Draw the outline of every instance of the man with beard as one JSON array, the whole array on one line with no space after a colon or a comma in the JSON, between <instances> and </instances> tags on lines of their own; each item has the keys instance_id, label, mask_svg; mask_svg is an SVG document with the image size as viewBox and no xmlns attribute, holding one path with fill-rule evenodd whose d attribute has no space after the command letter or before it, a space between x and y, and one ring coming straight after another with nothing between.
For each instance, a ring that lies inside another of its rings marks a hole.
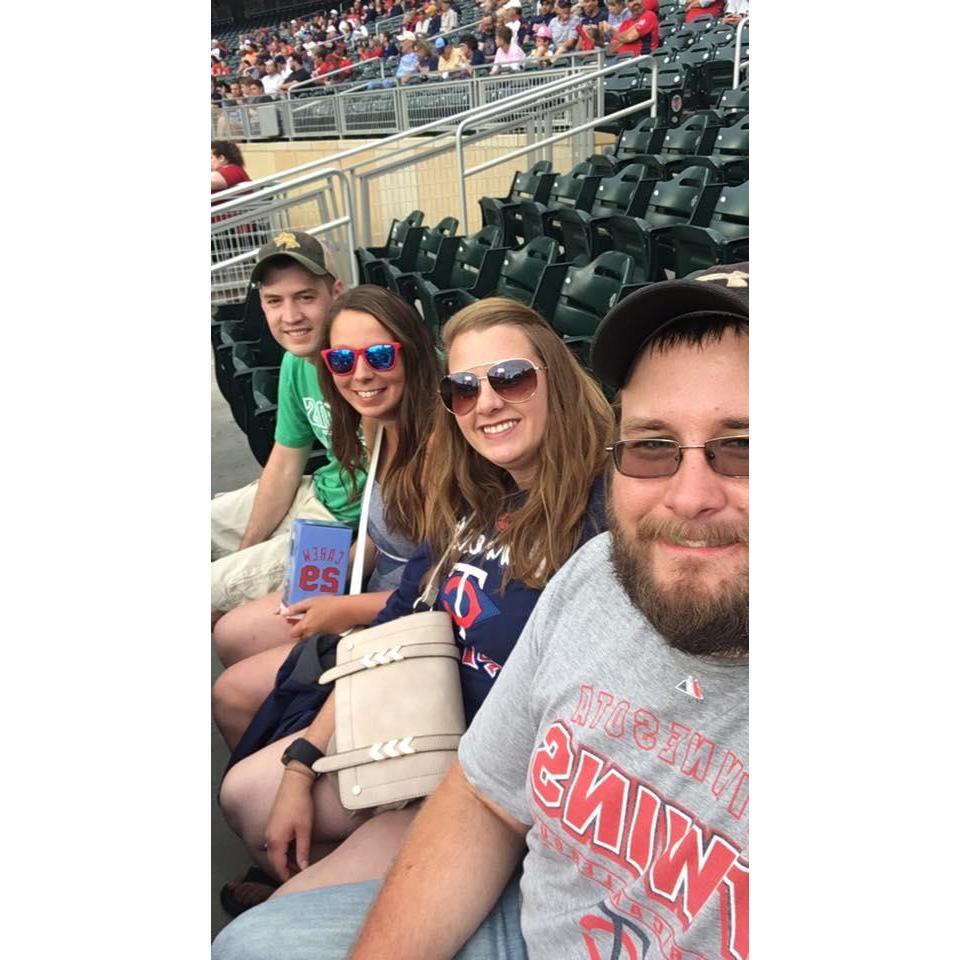
<instances>
[{"instance_id":1,"label":"man with beard","mask_svg":"<svg viewBox=\"0 0 960 960\"><path fill-rule=\"evenodd\" d=\"M443 957L548 960L586 956L665 960L679 956L748 957L747 757L748 263L713 267L699 277L647 285L620 303L605 318L596 335L592 367L605 384L619 390L617 428L607 486L610 533L592 539L551 579L486 701L461 741L458 761L415 820L350 955L354 959ZM349 912L364 912L377 884L354 884L293 895L260 907L260 927L232 931L250 950L225 956L261 957L251 945L261 942L288 959L345 956Z\"/></svg>"}]
</instances>

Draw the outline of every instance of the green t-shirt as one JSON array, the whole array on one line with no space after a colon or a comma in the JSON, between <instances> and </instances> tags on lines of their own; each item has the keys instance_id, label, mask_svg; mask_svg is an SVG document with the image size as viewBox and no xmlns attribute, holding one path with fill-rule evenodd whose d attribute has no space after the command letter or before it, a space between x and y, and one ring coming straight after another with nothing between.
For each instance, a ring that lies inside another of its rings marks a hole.
<instances>
[{"instance_id":1,"label":"green t-shirt","mask_svg":"<svg viewBox=\"0 0 960 960\"><path fill-rule=\"evenodd\" d=\"M316 437L327 451L329 461L315 472L313 479L315 495L339 521L356 526L359 520L362 490L366 475L362 470L357 473L358 492L353 495L350 477L332 453L331 424L331 413L329 405L321 392L315 366L307 360L285 352L282 359L278 392L278 410L274 441L293 448L311 447Z\"/></svg>"}]
</instances>

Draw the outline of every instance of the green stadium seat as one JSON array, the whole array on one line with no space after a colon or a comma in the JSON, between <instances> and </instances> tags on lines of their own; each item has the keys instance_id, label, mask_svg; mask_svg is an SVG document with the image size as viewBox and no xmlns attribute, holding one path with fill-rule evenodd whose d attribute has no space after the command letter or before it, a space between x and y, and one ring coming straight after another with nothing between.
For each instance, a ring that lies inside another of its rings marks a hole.
<instances>
[{"instance_id":1,"label":"green stadium seat","mask_svg":"<svg viewBox=\"0 0 960 960\"><path fill-rule=\"evenodd\" d=\"M393 219L385 244L381 246L368 248L358 247L355 252L358 265L359 278L361 283L372 282L367 279L366 266L377 259L392 259L400 255L404 239L409 229L422 225L424 214L421 210L415 210L402 220Z\"/></svg>"},{"instance_id":2,"label":"green stadium seat","mask_svg":"<svg viewBox=\"0 0 960 960\"><path fill-rule=\"evenodd\" d=\"M474 235L445 239L441 244L434 270L424 275L412 275L413 284L408 288L406 299L413 305L419 302L424 319L436 339L438 335L441 321L438 304L452 293L464 291L477 298L485 296L496 284L507 249L502 244L504 231L496 225L487 225Z\"/></svg>"},{"instance_id":3,"label":"green stadium seat","mask_svg":"<svg viewBox=\"0 0 960 960\"><path fill-rule=\"evenodd\" d=\"M518 208L522 224L522 235L525 245L538 236L544 236L544 226L543 215L549 211L564 208L589 210L602 177L592 171L598 169L589 160L575 166L569 174L558 176L551 187L548 199L544 204L533 201L521 201ZM607 161L607 169L613 170L613 162Z\"/></svg>"},{"instance_id":4,"label":"green stadium seat","mask_svg":"<svg viewBox=\"0 0 960 960\"><path fill-rule=\"evenodd\" d=\"M508 196L501 198L481 197L479 202L481 207L483 225L498 225L503 231L505 245L515 247L519 245L518 234L522 235L522 222L519 215L519 203L527 200L544 204L548 199L550 190L557 175L552 169L551 161L539 161L528 171L515 173Z\"/></svg>"},{"instance_id":5,"label":"green stadium seat","mask_svg":"<svg viewBox=\"0 0 960 960\"><path fill-rule=\"evenodd\" d=\"M671 238L675 254L675 270L678 277L686 276L693 272L717 264L735 263L749 259L748 237L749 225L748 181L736 186L723 186L707 226L684 225L671 228Z\"/></svg>"},{"instance_id":6,"label":"green stadium seat","mask_svg":"<svg viewBox=\"0 0 960 960\"><path fill-rule=\"evenodd\" d=\"M389 277L390 273L427 272L432 269L436 253L443 238L455 236L459 222L455 217L446 217L432 229L422 226L411 227L407 232L398 256L389 260L381 258L367 262L366 268L367 282L392 289Z\"/></svg>"}]
</instances>

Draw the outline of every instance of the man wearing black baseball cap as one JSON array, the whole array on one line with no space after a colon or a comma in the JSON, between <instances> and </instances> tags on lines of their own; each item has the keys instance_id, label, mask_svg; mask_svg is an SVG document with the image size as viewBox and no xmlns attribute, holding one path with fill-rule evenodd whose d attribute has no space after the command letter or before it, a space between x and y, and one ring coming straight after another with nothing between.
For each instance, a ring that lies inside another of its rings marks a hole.
<instances>
[{"instance_id":1,"label":"man wearing black baseball cap","mask_svg":"<svg viewBox=\"0 0 960 960\"><path fill-rule=\"evenodd\" d=\"M712 267L699 277L647 285L612 309L596 333L593 368L620 396L607 490L610 531L587 542L550 581L484 704L461 741L458 762L419 814L378 895L376 883L352 884L277 898L249 912L223 931L214 946L214 960L343 956L360 912L375 898L350 960L456 955L459 960L506 958L628 957L669 960L678 956L747 957L749 916L747 698L748 264ZM522 898L514 876L522 860Z\"/></svg>"},{"instance_id":2,"label":"man wearing black baseball cap","mask_svg":"<svg viewBox=\"0 0 960 960\"><path fill-rule=\"evenodd\" d=\"M284 350L279 377L275 443L259 481L238 490L217 495L211 502L212 600L215 646L226 666L243 654L232 638L249 635L249 627L233 629L230 619L218 620L222 614L247 601L265 597L280 587L287 557L289 528L294 517L357 524L360 502L332 452L330 409L320 390L315 367L320 360L320 327L333 300L343 289L322 243L308 232L281 231L260 248L250 281L259 284L259 298L269 330ZM328 450L328 461L309 478L303 475L316 438Z\"/></svg>"}]
</instances>

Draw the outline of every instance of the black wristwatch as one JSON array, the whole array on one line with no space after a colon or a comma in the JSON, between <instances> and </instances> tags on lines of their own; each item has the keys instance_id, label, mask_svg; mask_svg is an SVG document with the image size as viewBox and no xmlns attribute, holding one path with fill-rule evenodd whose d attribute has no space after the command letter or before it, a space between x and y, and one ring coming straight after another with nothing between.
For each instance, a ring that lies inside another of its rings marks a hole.
<instances>
[{"instance_id":1,"label":"black wristwatch","mask_svg":"<svg viewBox=\"0 0 960 960\"><path fill-rule=\"evenodd\" d=\"M316 778L322 775L312 770L313 764L324 756L324 752L304 738L298 738L288 745L281 758L281 763L285 766L292 761L296 761L310 768Z\"/></svg>"}]
</instances>

